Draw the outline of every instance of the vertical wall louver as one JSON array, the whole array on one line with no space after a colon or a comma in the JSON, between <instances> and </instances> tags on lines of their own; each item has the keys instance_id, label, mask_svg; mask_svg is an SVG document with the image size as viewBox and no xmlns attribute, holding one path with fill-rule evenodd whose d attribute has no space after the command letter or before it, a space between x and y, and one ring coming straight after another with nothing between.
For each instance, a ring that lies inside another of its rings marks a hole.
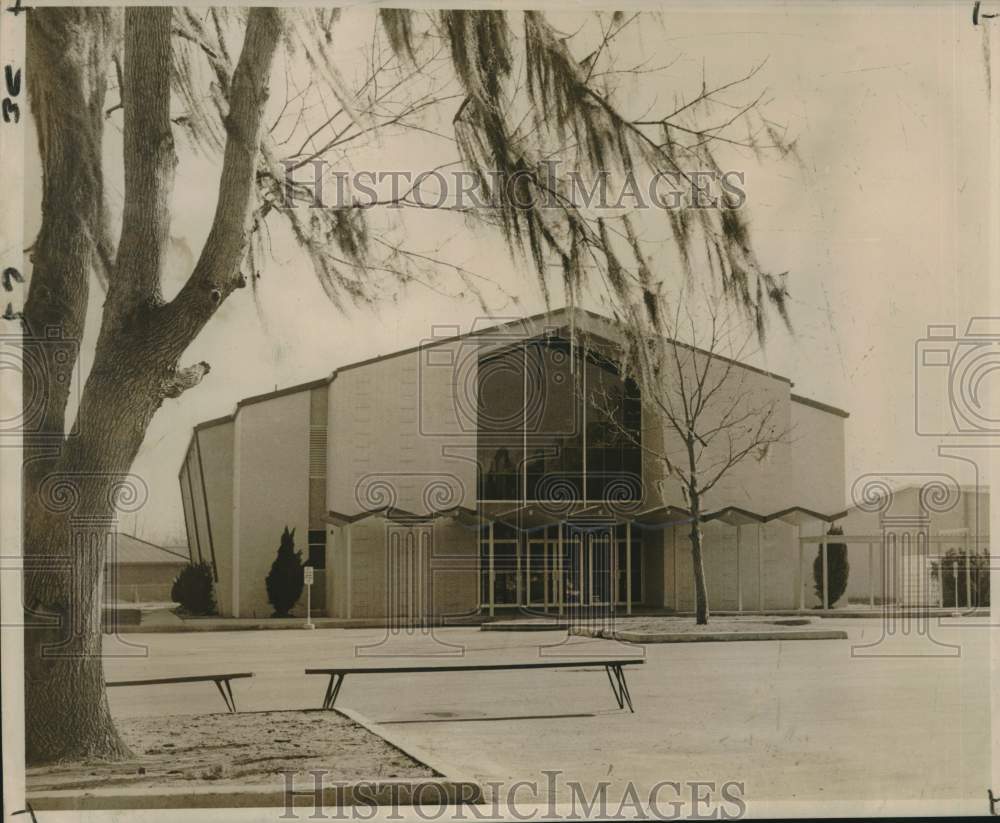
<instances>
[{"instance_id":1,"label":"vertical wall louver","mask_svg":"<svg viewBox=\"0 0 1000 823\"><path fill-rule=\"evenodd\" d=\"M325 479L327 464L327 425L310 425L309 434L309 479Z\"/></svg>"}]
</instances>

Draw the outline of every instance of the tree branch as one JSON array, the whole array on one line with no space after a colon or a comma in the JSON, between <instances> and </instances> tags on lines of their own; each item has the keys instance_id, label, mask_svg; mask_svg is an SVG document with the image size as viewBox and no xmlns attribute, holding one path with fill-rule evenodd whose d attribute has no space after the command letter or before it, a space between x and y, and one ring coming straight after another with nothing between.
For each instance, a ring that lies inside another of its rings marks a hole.
<instances>
[{"instance_id":1,"label":"tree branch","mask_svg":"<svg viewBox=\"0 0 1000 823\"><path fill-rule=\"evenodd\" d=\"M25 435L26 488L31 488L33 475L47 470L35 458L35 434L39 435L39 447L59 440L65 432L66 407L85 326L91 270L99 269L105 212L101 155L106 85L105 69L112 53L113 16L108 9L63 7L34 9L27 17L26 71L31 80L28 89L42 171L41 225L30 255L32 266L23 314L27 338L36 338L36 369L23 370L25 406L33 399L44 399L39 418Z\"/></svg>"},{"instance_id":2,"label":"tree branch","mask_svg":"<svg viewBox=\"0 0 1000 823\"><path fill-rule=\"evenodd\" d=\"M219 188L219 195L211 229L191 276L165 311L165 323L180 330L176 342L182 349L189 343L232 291L245 283L240 268L248 240L262 132L263 111L273 58L281 35L280 13L274 8L254 7L249 12L243 48L233 74L229 98L229 111L225 119L227 137Z\"/></svg>"}]
</instances>

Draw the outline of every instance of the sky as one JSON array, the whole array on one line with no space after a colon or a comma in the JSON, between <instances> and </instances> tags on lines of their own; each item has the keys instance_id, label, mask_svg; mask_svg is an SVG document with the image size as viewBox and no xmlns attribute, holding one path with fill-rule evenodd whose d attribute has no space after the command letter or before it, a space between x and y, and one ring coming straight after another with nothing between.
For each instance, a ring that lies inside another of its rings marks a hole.
<instances>
[{"instance_id":1,"label":"sky","mask_svg":"<svg viewBox=\"0 0 1000 823\"><path fill-rule=\"evenodd\" d=\"M709 84L739 77L766 60L747 85L747 96L764 93L767 115L795 142L797 158L757 160L750 151L733 149L724 164L745 171L751 230L764 269L788 273L792 330L775 323L756 364L793 379L796 393L846 409L846 497L860 474L951 471L954 467L936 454L942 439L915 433L915 405L939 422L949 402L944 388L915 395L915 349L932 324L956 325L960 336L971 316L988 312L989 94L981 31L971 25L970 5L788 4L672 5L615 42L618 54L666 68L643 76L624 94L653 105L699 88L703 73ZM183 364L205 359L213 366L202 385L162 405L132 470L146 480L152 496L144 510L122 522L122 530L171 545L185 540L176 474L195 423L231 412L240 398L324 376L340 365L415 345L443 324L468 330L483 313L478 301L444 268L432 287L416 284L392 291L376 306L339 310L325 297L306 258L280 230L274 231L274 256L259 282L257 300L249 289L236 292L184 355ZM453 214L406 211L395 234L412 248L468 268L486 278L484 292L494 317L518 317L545 309L535 274L509 256L497 233ZM168 297L192 266L210 222L218 176L218 159L182 152L175 186L170 267L164 287ZM409 132L365 145L350 157L356 168L427 168L454 154L454 146L443 138ZM372 11L349 8L338 25L344 42L361 42L372 25ZM92 354L102 297L95 288L81 362L85 374ZM113 199L122 192L111 124L106 175ZM29 164L26 237L37 231L38 192L32 190ZM303 76L303 65L291 59L276 66L274 84ZM586 15L573 10L551 18L565 32L587 25ZM442 106L435 127L446 133L456 103ZM357 67L346 48L343 74L349 81ZM599 305L592 292L583 304Z\"/></svg>"}]
</instances>

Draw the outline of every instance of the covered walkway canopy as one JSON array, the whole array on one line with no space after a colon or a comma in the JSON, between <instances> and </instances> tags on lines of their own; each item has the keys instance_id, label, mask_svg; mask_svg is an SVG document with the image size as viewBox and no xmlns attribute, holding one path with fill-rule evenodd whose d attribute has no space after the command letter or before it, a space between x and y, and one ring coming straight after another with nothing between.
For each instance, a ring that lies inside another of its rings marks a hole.
<instances>
[{"instance_id":1,"label":"covered walkway canopy","mask_svg":"<svg viewBox=\"0 0 1000 823\"><path fill-rule=\"evenodd\" d=\"M543 605L563 608L567 603L567 589L573 592L573 575L590 574L590 586L578 579L575 591L608 598L631 614L633 602L632 575L634 529L658 531L691 523L690 510L672 504L643 509L632 501L583 502L585 501L550 501L481 503L478 510L461 506L417 513L389 505L348 514L330 510L324 520L331 525L348 528L347 541L350 545L350 525L374 517L398 524L427 524L446 518L478 533L480 573L484 587L483 608L494 614L494 588L499 577L517 574L517 604L533 605L521 573L541 573L545 577ZM702 514L702 523L719 522L735 529L736 597L738 611L744 610L745 553L742 549L745 527L755 527L757 589L757 609L764 610L763 556L760 528L776 520L799 528L808 523L830 524L846 516L846 510L826 514L800 505L769 512L757 512L737 506L728 506ZM797 576L799 608L804 608L804 550L807 540L821 544L825 558L826 537L822 534L813 538L800 537ZM622 594L603 592L593 581L594 573L606 573L613 582L622 574ZM677 604L677 546L674 542L674 600ZM513 569L506 567L517 558ZM628 549L618 551L618 543Z\"/></svg>"},{"instance_id":2,"label":"covered walkway canopy","mask_svg":"<svg viewBox=\"0 0 1000 823\"><path fill-rule=\"evenodd\" d=\"M373 517L380 517L387 520L402 523L424 523L431 522L437 519L452 519L470 527L479 525L480 520L479 515L474 510L459 506L430 511L424 514L418 514L393 506L385 506L373 509L363 510L357 513L350 515L331 510L323 519L326 523L336 526L346 526Z\"/></svg>"},{"instance_id":3,"label":"covered walkway canopy","mask_svg":"<svg viewBox=\"0 0 1000 823\"><path fill-rule=\"evenodd\" d=\"M515 505L491 503L482 505L479 514L484 522L501 522L528 530L574 521L615 524L632 524L648 528L665 527L692 521L690 509L669 505L641 510L630 503L605 502L597 503L542 501ZM755 512L735 506L728 506L705 513L700 517L702 522L718 521L735 526L767 523L777 520L798 526L810 522L832 523L847 516L847 509L831 513L823 513L803 506L794 506L770 513Z\"/></svg>"}]
</instances>

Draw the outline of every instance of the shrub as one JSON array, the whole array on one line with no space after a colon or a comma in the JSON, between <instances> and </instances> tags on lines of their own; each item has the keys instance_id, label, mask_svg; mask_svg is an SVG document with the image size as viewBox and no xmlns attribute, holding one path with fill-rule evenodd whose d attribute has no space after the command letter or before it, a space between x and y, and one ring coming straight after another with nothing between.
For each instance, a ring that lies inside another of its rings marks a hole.
<instances>
[{"instance_id":1,"label":"shrub","mask_svg":"<svg viewBox=\"0 0 1000 823\"><path fill-rule=\"evenodd\" d=\"M963 550L949 549L944 557L931 562L931 577L941 583L941 604L945 607L974 607L990 605L989 577L990 568L988 551L983 553L967 552Z\"/></svg>"},{"instance_id":2,"label":"shrub","mask_svg":"<svg viewBox=\"0 0 1000 823\"><path fill-rule=\"evenodd\" d=\"M214 595L213 576L211 567L208 563L190 563L183 568L173 582L171 592L171 599L180 604L185 612L195 615L207 615L216 613L216 604Z\"/></svg>"},{"instance_id":3,"label":"shrub","mask_svg":"<svg viewBox=\"0 0 1000 823\"><path fill-rule=\"evenodd\" d=\"M827 543L827 565L829 572L828 597L828 604L831 608L843 595L846 590L849 572L848 552L846 543ZM823 593L823 576L822 547L820 547L814 560L813 569L816 595L822 603ZM833 526L828 530L827 535L843 535L843 530L839 526Z\"/></svg>"},{"instance_id":4,"label":"shrub","mask_svg":"<svg viewBox=\"0 0 1000 823\"><path fill-rule=\"evenodd\" d=\"M286 525L282 535L276 558L265 580L269 603L275 608L272 617L286 617L301 595L304 584L303 566L300 552L294 550L294 528L290 532Z\"/></svg>"}]
</instances>

